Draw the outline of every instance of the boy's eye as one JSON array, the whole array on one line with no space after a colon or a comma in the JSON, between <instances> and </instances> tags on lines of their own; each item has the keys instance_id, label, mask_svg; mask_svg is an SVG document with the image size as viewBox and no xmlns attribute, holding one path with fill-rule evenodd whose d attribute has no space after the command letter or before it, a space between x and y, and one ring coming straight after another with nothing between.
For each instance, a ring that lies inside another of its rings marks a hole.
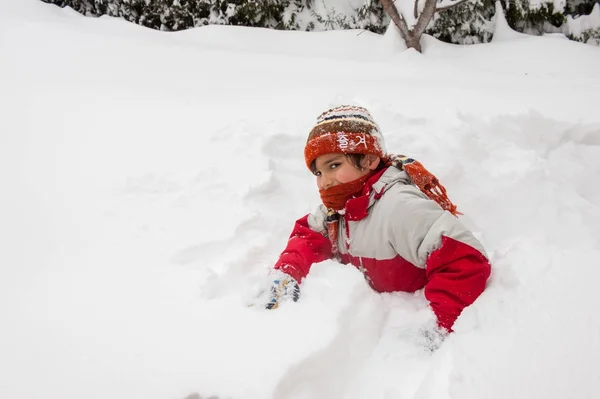
<instances>
[{"instance_id":1,"label":"boy's eye","mask_svg":"<svg viewBox=\"0 0 600 399\"><path fill-rule=\"evenodd\" d=\"M321 176L321 172L320 171L316 171L312 173L314 174L314 175L318 177Z\"/></svg>"},{"instance_id":2,"label":"boy's eye","mask_svg":"<svg viewBox=\"0 0 600 399\"><path fill-rule=\"evenodd\" d=\"M330 169L335 169L340 166L340 163L334 163L330 164Z\"/></svg>"}]
</instances>

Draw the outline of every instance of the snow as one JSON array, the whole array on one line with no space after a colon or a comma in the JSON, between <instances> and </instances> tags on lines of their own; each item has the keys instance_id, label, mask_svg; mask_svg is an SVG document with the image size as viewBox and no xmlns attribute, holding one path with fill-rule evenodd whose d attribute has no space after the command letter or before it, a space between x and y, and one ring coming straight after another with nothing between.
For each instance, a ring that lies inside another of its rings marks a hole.
<instances>
[{"instance_id":1,"label":"snow","mask_svg":"<svg viewBox=\"0 0 600 399\"><path fill-rule=\"evenodd\" d=\"M600 121L595 95L600 88L598 48L552 37L525 37L472 46L447 45L425 36L422 54L394 49L393 29L384 37L355 31L310 33L214 26L176 33L156 32L112 18L90 18L35 0L0 0L0 180L3 189L0 198L0 398L183 398L191 392L228 398L595 398L600 387L600 318L597 313L600 246ZM367 106L383 131L388 149L420 160L439 177L494 260L494 271L486 292L458 319L454 332L434 354L425 351L419 331L433 320L422 293L374 294L355 269L329 261L316 265L302 285L302 299L270 312L251 306L296 219L319 205L318 192L301 156L306 136L317 116L328 107L346 103Z\"/></svg>"},{"instance_id":2,"label":"snow","mask_svg":"<svg viewBox=\"0 0 600 399\"><path fill-rule=\"evenodd\" d=\"M514 40L520 38L527 37L529 36L515 31L509 26L504 14L504 10L503 9L500 1L495 1L494 28L492 41L496 42L510 40L508 41Z\"/></svg>"},{"instance_id":3,"label":"snow","mask_svg":"<svg viewBox=\"0 0 600 399\"><path fill-rule=\"evenodd\" d=\"M583 32L590 30L596 30L600 29L600 3L596 3L594 7L589 15L583 15L576 18L571 17L573 16L567 16L566 27L566 33L572 35L576 37L581 37ZM597 44L600 44L600 38L596 38L595 40Z\"/></svg>"}]
</instances>

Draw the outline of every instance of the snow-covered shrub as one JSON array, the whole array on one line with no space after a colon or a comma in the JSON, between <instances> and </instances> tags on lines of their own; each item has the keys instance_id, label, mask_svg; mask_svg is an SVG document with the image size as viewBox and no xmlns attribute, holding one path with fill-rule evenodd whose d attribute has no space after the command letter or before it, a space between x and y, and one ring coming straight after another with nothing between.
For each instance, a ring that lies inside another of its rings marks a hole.
<instances>
[{"instance_id":1,"label":"snow-covered shrub","mask_svg":"<svg viewBox=\"0 0 600 399\"><path fill-rule=\"evenodd\" d=\"M384 33L386 30L390 20L388 15L384 11L381 2L377 0L371 0L373 1L368 1L360 7L356 9L356 15L352 17L354 18L356 27L378 33Z\"/></svg>"},{"instance_id":2,"label":"snow-covered shrub","mask_svg":"<svg viewBox=\"0 0 600 399\"><path fill-rule=\"evenodd\" d=\"M321 3L316 2L310 11L310 18L312 25L312 30L356 29L363 29L378 33L382 33L386 30L389 20L383 9L380 1L374 0L368 0L359 5L361 1L353 1L358 4L354 7L337 9L335 5L329 4L323 0L317 0Z\"/></svg>"},{"instance_id":3,"label":"snow-covered shrub","mask_svg":"<svg viewBox=\"0 0 600 399\"><path fill-rule=\"evenodd\" d=\"M435 14L433 19L425 32L445 42L460 44L468 44L488 42L491 38L493 30L492 18L494 14L494 2L491 0L473 0L461 4L453 8Z\"/></svg>"},{"instance_id":4,"label":"snow-covered shrub","mask_svg":"<svg viewBox=\"0 0 600 399\"><path fill-rule=\"evenodd\" d=\"M556 2L551 1L521 0L509 0L507 6L504 7L506 20L511 28L519 32L536 35L540 35L544 33L552 33L561 32L560 28L566 19L564 13L564 1L557 0Z\"/></svg>"},{"instance_id":5,"label":"snow-covered shrub","mask_svg":"<svg viewBox=\"0 0 600 399\"><path fill-rule=\"evenodd\" d=\"M596 3L591 11L588 15L580 15L575 18L570 15L567 18L565 32L570 39L590 44L600 45L600 3Z\"/></svg>"},{"instance_id":6,"label":"snow-covered shrub","mask_svg":"<svg viewBox=\"0 0 600 399\"><path fill-rule=\"evenodd\" d=\"M283 14L286 8L290 5L290 1L268 0L244 1L235 2L216 0L213 7L222 10L225 5L224 21L229 25L235 25L257 27L262 27L279 29L294 28L288 27L283 18Z\"/></svg>"},{"instance_id":7,"label":"snow-covered shrub","mask_svg":"<svg viewBox=\"0 0 600 399\"><path fill-rule=\"evenodd\" d=\"M600 0L501 0L507 22L511 28L519 32L535 35L541 35L545 33L563 33L573 40L581 41L585 43L596 44L600 43ZM461 44L466 44L486 42L491 39L494 26L493 17L495 13L494 0L471 0L450 9L436 13L426 32L446 42Z\"/></svg>"},{"instance_id":8,"label":"snow-covered shrub","mask_svg":"<svg viewBox=\"0 0 600 399\"><path fill-rule=\"evenodd\" d=\"M510 0L505 10L508 23L514 29L521 32L531 34L555 33L561 32L571 39L590 44L600 45L600 0L557 0L538 3L532 3L536 0Z\"/></svg>"},{"instance_id":9,"label":"snow-covered shrub","mask_svg":"<svg viewBox=\"0 0 600 399\"><path fill-rule=\"evenodd\" d=\"M64 7L68 6L87 16L97 16L106 15L123 18L127 20L150 28L175 31L210 24L235 25L293 30L364 29L380 33L384 31L389 20L385 14L380 2L376 0L348 0L341 2L334 2L322 0L41 0Z\"/></svg>"},{"instance_id":10,"label":"snow-covered shrub","mask_svg":"<svg viewBox=\"0 0 600 399\"><path fill-rule=\"evenodd\" d=\"M592 11L598 2L598 0L567 0L565 7L565 15L570 15L574 17L591 14Z\"/></svg>"},{"instance_id":11,"label":"snow-covered shrub","mask_svg":"<svg viewBox=\"0 0 600 399\"><path fill-rule=\"evenodd\" d=\"M384 11L380 0L41 0L64 7L68 6L87 16L106 15L123 18L131 22L155 29L174 31L211 24L236 25L292 30L304 30L363 29L382 34L386 29L390 20ZM501 0L509 26L520 32L538 35L545 33L562 32L572 39L588 43L600 43L600 0ZM493 30L494 0L470 0L455 7L435 14L426 32L443 41L459 44L484 43L490 40Z\"/></svg>"}]
</instances>

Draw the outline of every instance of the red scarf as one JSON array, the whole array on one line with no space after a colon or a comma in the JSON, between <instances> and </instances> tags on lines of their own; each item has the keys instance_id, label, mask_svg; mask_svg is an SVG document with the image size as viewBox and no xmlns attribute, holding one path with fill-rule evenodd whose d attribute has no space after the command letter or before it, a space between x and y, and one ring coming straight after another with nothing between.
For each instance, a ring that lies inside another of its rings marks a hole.
<instances>
[{"instance_id":1,"label":"red scarf","mask_svg":"<svg viewBox=\"0 0 600 399\"><path fill-rule=\"evenodd\" d=\"M387 164L393 165L407 173L411 180L423 193L436 202L445 210L449 211L453 215L457 217L463 214L457 210L457 206L451 202L447 195L445 187L438 182L440 181L419 162L403 155L388 155Z\"/></svg>"},{"instance_id":2,"label":"red scarf","mask_svg":"<svg viewBox=\"0 0 600 399\"><path fill-rule=\"evenodd\" d=\"M344 183L319 191L323 204L329 209L337 211L344 209L347 201L352 198L361 194L363 188L366 182L373 174L373 172L371 172L351 182Z\"/></svg>"},{"instance_id":3,"label":"red scarf","mask_svg":"<svg viewBox=\"0 0 600 399\"><path fill-rule=\"evenodd\" d=\"M335 257L338 253L337 238L339 230L339 211L344 209L348 200L361 194L367 180L375 173L372 171L367 174L357 179L350 182L344 183L319 191L323 204L328 208L327 219L326 221L327 225L328 236L332 245L332 251Z\"/></svg>"}]
</instances>

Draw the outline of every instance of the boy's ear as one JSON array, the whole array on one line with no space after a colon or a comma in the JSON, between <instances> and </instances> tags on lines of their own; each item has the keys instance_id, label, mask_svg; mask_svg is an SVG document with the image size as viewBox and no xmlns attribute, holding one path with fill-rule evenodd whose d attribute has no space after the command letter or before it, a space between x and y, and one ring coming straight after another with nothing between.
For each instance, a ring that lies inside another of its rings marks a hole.
<instances>
[{"instance_id":1,"label":"boy's ear","mask_svg":"<svg viewBox=\"0 0 600 399\"><path fill-rule=\"evenodd\" d=\"M363 161L367 164L362 167L364 167L370 170L374 170L378 167L381 160L377 155L371 154L367 154L363 159Z\"/></svg>"}]
</instances>

